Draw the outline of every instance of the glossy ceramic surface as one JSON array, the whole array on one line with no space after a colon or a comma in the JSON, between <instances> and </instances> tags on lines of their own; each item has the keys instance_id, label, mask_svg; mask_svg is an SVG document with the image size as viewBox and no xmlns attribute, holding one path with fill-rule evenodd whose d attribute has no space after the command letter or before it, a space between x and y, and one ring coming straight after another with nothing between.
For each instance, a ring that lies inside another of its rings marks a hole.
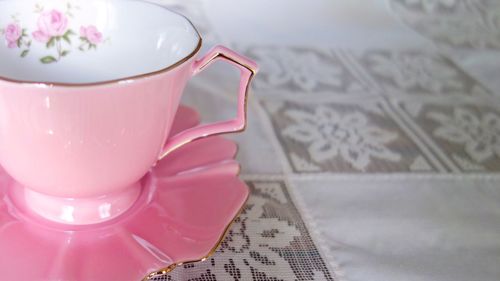
<instances>
[{"instance_id":1,"label":"glossy ceramic surface","mask_svg":"<svg viewBox=\"0 0 500 281\"><path fill-rule=\"evenodd\" d=\"M195 29L187 19L162 7L139 1L94 0L90 1L27 1L7 0L0 2L0 23L5 25L2 32L6 44L0 50L0 163L18 183L30 189L24 193L27 205L46 218L70 224L90 224L109 220L127 210L137 199L140 186L138 182L157 161L187 143L207 136L244 130L246 123L246 101L250 81L257 70L255 63L221 46L215 47L199 60L195 59L201 44L201 39ZM236 66L241 72L237 117L232 120L192 128L174 135L170 134L172 122L188 79L200 72L213 62L220 59ZM46 51L59 52L74 41L72 35L79 28L81 41L90 46L85 52L54 55L57 60L46 64L36 57ZM19 56L13 51L31 43L28 56ZM104 43L103 36L109 36L111 46L96 46ZM141 41L135 40L132 31L141 34ZM109 72L119 76L108 77Z\"/></svg>"},{"instance_id":2,"label":"glossy ceramic surface","mask_svg":"<svg viewBox=\"0 0 500 281\"><path fill-rule=\"evenodd\" d=\"M240 211L248 196L248 188L238 178L239 164L233 160L237 148L234 143L219 137L211 137L187 145L169 155L141 180L142 190L139 200L124 214L110 221L90 226L74 226L56 223L43 219L24 206L22 196L17 196L23 190L15 186L13 180L5 173L0 173L0 250L0 271L2 280L95 280L140 280L149 274L162 268L170 270L178 263L200 260L213 252L228 227ZM177 132L197 124L196 112L182 107L172 130Z\"/></svg>"}]
</instances>

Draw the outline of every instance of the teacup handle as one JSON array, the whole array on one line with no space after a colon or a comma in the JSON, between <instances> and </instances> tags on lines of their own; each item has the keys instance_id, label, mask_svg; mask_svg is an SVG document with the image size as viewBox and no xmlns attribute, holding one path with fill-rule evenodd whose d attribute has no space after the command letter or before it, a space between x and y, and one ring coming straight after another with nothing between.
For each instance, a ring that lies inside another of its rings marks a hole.
<instances>
[{"instance_id":1,"label":"teacup handle","mask_svg":"<svg viewBox=\"0 0 500 281\"><path fill-rule=\"evenodd\" d=\"M198 139L214 135L243 131L246 126L247 97L249 90L249 85L253 77L258 70L256 63L249 59L240 55L233 51L223 46L217 46L212 49L201 59L196 61L193 68L193 76L201 72L208 66L217 60L221 59L239 68L241 75L238 99L238 104L237 117L231 120L218 122L194 127L181 132L168 139L162 152L159 157L159 161L176 149L186 144Z\"/></svg>"}]
</instances>

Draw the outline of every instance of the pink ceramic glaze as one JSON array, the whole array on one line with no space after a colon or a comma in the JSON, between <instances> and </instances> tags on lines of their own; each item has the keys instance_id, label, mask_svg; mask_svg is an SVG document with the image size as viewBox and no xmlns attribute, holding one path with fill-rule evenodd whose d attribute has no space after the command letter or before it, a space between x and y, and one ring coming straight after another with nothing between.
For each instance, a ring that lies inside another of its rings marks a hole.
<instances>
[{"instance_id":1,"label":"pink ceramic glaze","mask_svg":"<svg viewBox=\"0 0 500 281\"><path fill-rule=\"evenodd\" d=\"M0 2L0 24L9 27L4 48L0 50L0 72L0 163L8 174L27 189L24 193L26 204L39 214L49 219L70 224L91 224L111 219L121 214L134 204L141 191L139 181L157 161L178 148L194 140L216 134L241 131L245 128L246 98L250 81L257 69L255 63L221 46L215 47L199 60L195 59L201 46L201 38L187 19L159 6L138 1L115 1L107 0L77 1L72 6L60 1L20 1L8 0ZM169 137L174 117L187 81L213 62L220 59L238 67L241 72L237 117L233 120L191 128ZM28 54L19 56L10 46L16 37L20 46L29 45ZM72 37L78 30L84 47L78 52L73 49ZM142 33L139 42L129 34L134 30ZM17 15L17 27L13 25L11 15ZM101 46L87 49L86 43ZM132 10L138 17L128 17ZM21 29L21 38L16 32L16 28Z\"/></svg>"},{"instance_id":2,"label":"pink ceramic glaze","mask_svg":"<svg viewBox=\"0 0 500 281\"><path fill-rule=\"evenodd\" d=\"M233 160L237 145L220 137L210 137L182 147L166 157L147 175L140 181L142 192L139 199L132 208L117 218L98 224L81 226L55 223L41 217L25 204L22 188L5 173L0 171L0 264L1 280L70 280L74 281L93 280L106 280L137 281L150 274L186 261L199 261L212 253L219 244L228 227L242 208L248 196L248 187L238 179L239 164ZM178 131L196 125L196 117L191 110L182 107L173 126Z\"/></svg>"}]
</instances>

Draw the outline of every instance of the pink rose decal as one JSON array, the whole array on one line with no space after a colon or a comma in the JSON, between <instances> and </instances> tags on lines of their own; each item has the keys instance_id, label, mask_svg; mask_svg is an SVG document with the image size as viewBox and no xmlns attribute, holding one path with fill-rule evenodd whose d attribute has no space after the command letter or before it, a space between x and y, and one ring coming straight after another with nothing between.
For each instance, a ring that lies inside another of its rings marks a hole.
<instances>
[{"instance_id":1,"label":"pink rose decal","mask_svg":"<svg viewBox=\"0 0 500 281\"><path fill-rule=\"evenodd\" d=\"M80 29L80 35L82 39L86 39L87 40L92 44L96 45L102 42L102 33L98 31L96 27L92 25L91 25L87 27L82 26Z\"/></svg>"},{"instance_id":2,"label":"pink rose decal","mask_svg":"<svg viewBox=\"0 0 500 281\"><path fill-rule=\"evenodd\" d=\"M15 48L19 46L20 44L19 40L21 39L22 35L22 31L21 27L17 24L13 23L15 24L9 24L5 29L5 38L7 42L8 48Z\"/></svg>"},{"instance_id":3,"label":"pink rose decal","mask_svg":"<svg viewBox=\"0 0 500 281\"><path fill-rule=\"evenodd\" d=\"M68 28L68 19L64 14L57 10L54 9L48 12L43 12L39 17L37 23L38 30L32 33L33 38L37 41L46 44L47 49L55 48L57 52L57 56L49 55L41 58L40 61L45 64L53 63L58 61L63 57L67 56L71 51L64 48L71 44L70 36L75 34L72 30Z\"/></svg>"},{"instance_id":4,"label":"pink rose decal","mask_svg":"<svg viewBox=\"0 0 500 281\"><path fill-rule=\"evenodd\" d=\"M38 30L32 34L35 39L36 40L43 43L47 43L52 37L58 37L63 36L67 32L68 24L68 20L66 16L62 13L56 10L51 11L42 13L39 18L37 24Z\"/></svg>"},{"instance_id":5,"label":"pink rose decal","mask_svg":"<svg viewBox=\"0 0 500 281\"><path fill-rule=\"evenodd\" d=\"M103 36L101 32L93 25L88 25L90 26L81 26L80 29L80 37L81 43L79 47L80 51L85 51L93 49L97 49L97 45L102 42L103 42Z\"/></svg>"},{"instance_id":6,"label":"pink rose decal","mask_svg":"<svg viewBox=\"0 0 500 281\"><path fill-rule=\"evenodd\" d=\"M12 49L17 48L21 49L20 57L24 57L28 55L31 44L31 40L29 38L28 34L26 33L26 29L21 28L21 26L17 23L12 23L8 25L2 31L4 36L7 44L7 47Z\"/></svg>"},{"instance_id":7,"label":"pink rose decal","mask_svg":"<svg viewBox=\"0 0 500 281\"><path fill-rule=\"evenodd\" d=\"M80 51L85 52L92 49L97 50L98 45L107 42L110 38L104 38L102 34L95 25L80 25L79 44L75 42L78 37L74 30L70 28L70 19L74 17L75 9L69 2L66 6L66 10L62 12L56 9L44 10L43 6L35 4L35 13L39 14L35 27L24 28L18 21L17 15L12 15L14 22L8 25L4 28L0 29L0 38L4 36L7 47L12 49L17 48L22 58L28 56L33 43L38 44L42 42L46 52L39 60L42 64L50 64L58 62L70 54L72 54L77 47Z\"/></svg>"},{"instance_id":8,"label":"pink rose decal","mask_svg":"<svg viewBox=\"0 0 500 281\"><path fill-rule=\"evenodd\" d=\"M44 32L38 31L36 31L32 33L34 39L39 42L46 43L49 41L50 37L43 33Z\"/></svg>"}]
</instances>

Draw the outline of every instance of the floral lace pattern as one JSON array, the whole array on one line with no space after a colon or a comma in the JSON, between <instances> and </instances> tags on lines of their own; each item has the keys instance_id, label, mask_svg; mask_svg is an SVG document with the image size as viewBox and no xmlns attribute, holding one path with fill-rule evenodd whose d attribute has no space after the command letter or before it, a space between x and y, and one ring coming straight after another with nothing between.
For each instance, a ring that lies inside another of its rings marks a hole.
<instances>
[{"instance_id":1,"label":"floral lace pattern","mask_svg":"<svg viewBox=\"0 0 500 281\"><path fill-rule=\"evenodd\" d=\"M4 36L7 47L12 49L17 48L22 49L20 56L23 58L29 55L32 44L43 44L49 53L38 60L44 64L56 63L71 53L74 37L78 35L74 30L70 28L70 19L74 17L74 12L79 10L78 6L67 3L65 12L55 9L48 10L39 4L35 5L35 13L39 14L37 21L37 25L31 33L28 32L28 28L22 28L19 20L17 16L13 16L13 22L8 24L5 28L0 29L0 35ZM93 24L79 27L79 36L80 44L78 48L81 52L95 49L104 41L102 33Z\"/></svg>"},{"instance_id":2,"label":"floral lace pattern","mask_svg":"<svg viewBox=\"0 0 500 281\"><path fill-rule=\"evenodd\" d=\"M452 47L459 48L490 49L496 49L500 48L500 21L498 21L498 14L500 10L500 3L496 1L452 0L389 0L393 9L402 19L407 24L422 34L432 39L439 45L448 48Z\"/></svg>"},{"instance_id":3,"label":"floral lace pattern","mask_svg":"<svg viewBox=\"0 0 500 281\"><path fill-rule=\"evenodd\" d=\"M402 2L406 5L410 7L419 8L427 12L432 12L436 11L440 8L450 8L457 4L458 0L402 0Z\"/></svg>"},{"instance_id":4,"label":"floral lace pattern","mask_svg":"<svg viewBox=\"0 0 500 281\"><path fill-rule=\"evenodd\" d=\"M287 102L283 103L268 101L264 103L270 117L272 124L283 149L294 171L301 173L344 172L407 171L414 171L429 172L443 169L431 155L426 155L420 143L412 141L411 130L394 122L390 114L391 108L382 100L377 98L367 99L366 97L342 102L319 103Z\"/></svg>"},{"instance_id":5,"label":"floral lace pattern","mask_svg":"<svg viewBox=\"0 0 500 281\"><path fill-rule=\"evenodd\" d=\"M358 170L364 170L370 162L370 158L373 157L391 161L399 161L402 156L388 149L385 145L386 144L397 139L398 135L378 128L369 123L365 115L359 112L350 113L342 116L330 108L324 107L318 107L313 114L302 111L292 110L286 112L287 116L294 120L295 124L288 127L283 130L283 135L300 142L309 144L308 149L309 153L313 160L319 162L323 162L335 157L340 156Z\"/></svg>"},{"instance_id":6,"label":"floral lace pattern","mask_svg":"<svg viewBox=\"0 0 500 281\"><path fill-rule=\"evenodd\" d=\"M453 172L477 172L498 171L500 160L500 113L496 108L492 108L485 102L450 101L444 102L414 102L401 100L395 101L396 109L406 116L417 132L445 165Z\"/></svg>"},{"instance_id":7,"label":"floral lace pattern","mask_svg":"<svg viewBox=\"0 0 500 281\"><path fill-rule=\"evenodd\" d=\"M338 183L334 177L347 178L348 182L357 181L361 171L369 178L406 178L408 173L419 178L433 178L433 173L444 173L443 182L448 178L462 177L467 172L481 178L486 174L500 171L500 158L496 151L496 120L500 115L500 111L493 100L496 96L443 53L432 50L352 50L326 49L315 46L240 46L235 42L231 42L259 61L261 70L255 78L254 97L257 101L253 106L266 133L256 134L254 130L248 134L263 140L254 144L246 142L243 149L250 152L238 154L244 166L259 165L262 161L254 161L246 155L270 145L278 152L266 156L265 160L275 156L282 163L284 174L261 175L266 187L260 182L258 187L251 183L252 195L248 207L234 227L220 251L205 262L182 266L160 280L186 280L199 281L232 280L341 280L328 274L312 259L317 253L303 243L308 231L290 209L282 208L288 204L286 188L282 192L280 181L274 181L275 177L284 178L313 194L315 186L324 185L325 189ZM395 12L410 26L443 48L482 48L499 49L500 43L497 1L453 0L388 0ZM342 244L338 253L342 266L346 267L346 279L350 277L347 269L369 272L366 268L353 268L352 263L359 266L359 260L353 259L348 245ZM351 140L364 156L365 162L346 159L341 154L341 146L349 147L340 140ZM366 129L377 131L373 148L370 142L355 142L356 138L363 139L363 135L371 136ZM376 146L385 148L389 159L370 154ZM284 242L263 239L274 234L284 238ZM356 126L342 129L348 120L356 120ZM249 221L248 214L259 216L258 220ZM319 229L335 228L335 225L322 225ZM373 255L371 244L365 254ZM275 229L270 225L260 225L277 222ZM314 209L329 206L305 206ZM343 250L347 251L348 259L343 258ZM325 79L324 73L329 73L331 80ZM477 264L482 270L489 267ZM364 145L368 146L365 152L361 150ZM255 247L254 242L263 243Z\"/></svg>"},{"instance_id":8,"label":"floral lace pattern","mask_svg":"<svg viewBox=\"0 0 500 281\"><path fill-rule=\"evenodd\" d=\"M157 281L168 280L221 280L248 280L260 281L267 280L286 281L290 280L307 281L319 280L334 281L333 277L327 269L306 228L283 183L278 181L257 181L249 183L252 193L246 207L240 217L236 220L217 253L206 261L194 264L188 264L175 270L170 274L153 279Z\"/></svg>"},{"instance_id":9,"label":"floral lace pattern","mask_svg":"<svg viewBox=\"0 0 500 281\"><path fill-rule=\"evenodd\" d=\"M369 92L369 88L364 85L362 81L358 79L339 57L337 54L324 50L306 50L299 48L261 47L250 49L246 52L248 56L256 59L261 67L261 71L254 84L258 92L267 92L272 89L274 90L283 89L297 94L322 92L325 88L330 91L345 95L351 93L364 93Z\"/></svg>"},{"instance_id":10,"label":"floral lace pattern","mask_svg":"<svg viewBox=\"0 0 500 281\"><path fill-rule=\"evenodd\" d=\"M433 132L434 136L438 137L450 142L464 145L465 152L475 161L481 163L495 156L500 157L500 118L497 114L488 112L478 116L465 108L459 107L454 109L452 117L438 112L430 112L427 117L437 122L441 125Z\"/></svg>"},{"instance_id":11,"label":"floral lace pattern","mask_svg":"<svg viewBox=\"0 0 500 281\"><path fill-rule=\"evenodd\" d=\"M399 87L406 90L419 87L434 93L439 93L445 87L449 87L455 89L461 89L463 86L460 80L457 79L457 71L444 63L423 55L416 55L412 56L404 54L395 53L387 57L375 54L369 58L373 64L372 71L379 75L391 80Z\"/></svg>"},{"instance_id":12,"label":"floral lace pattern","mask_svg":"<svg viewBox=\"0 0 500 281\"><path fill-rule=\"evenodd\" d=\"M288 82L290 82L302 89L308 91L315 89L320 84L324 84L328 86L339 86L342 82L340 78L342 71L337 65L329 65L320 63L318 56L311 52L297 53L289 50L285 50L278 52L278 56L274 56L269 50L261 49L254 52L258 57L268 59L262 59L263 68L267 70L268 74L266 77L268 83L274 86L280 86Z\"/></svg>"},{"instance_id":13,"label":"floral lace pattern","mask_svg":"<svg viewBox=\"0 0 500 281\"><path fill-rule=\"evenodd\" d=\"M352 55L375 84L385 93L401 96L401 94L430 95L484 95L487 91L475 81L472 77L465 73L449 59L443 56L431 53L412 51L404 51L392 52L380 50L373 50L360 53L353 53Z\"/></svg>"}]
</instances>

